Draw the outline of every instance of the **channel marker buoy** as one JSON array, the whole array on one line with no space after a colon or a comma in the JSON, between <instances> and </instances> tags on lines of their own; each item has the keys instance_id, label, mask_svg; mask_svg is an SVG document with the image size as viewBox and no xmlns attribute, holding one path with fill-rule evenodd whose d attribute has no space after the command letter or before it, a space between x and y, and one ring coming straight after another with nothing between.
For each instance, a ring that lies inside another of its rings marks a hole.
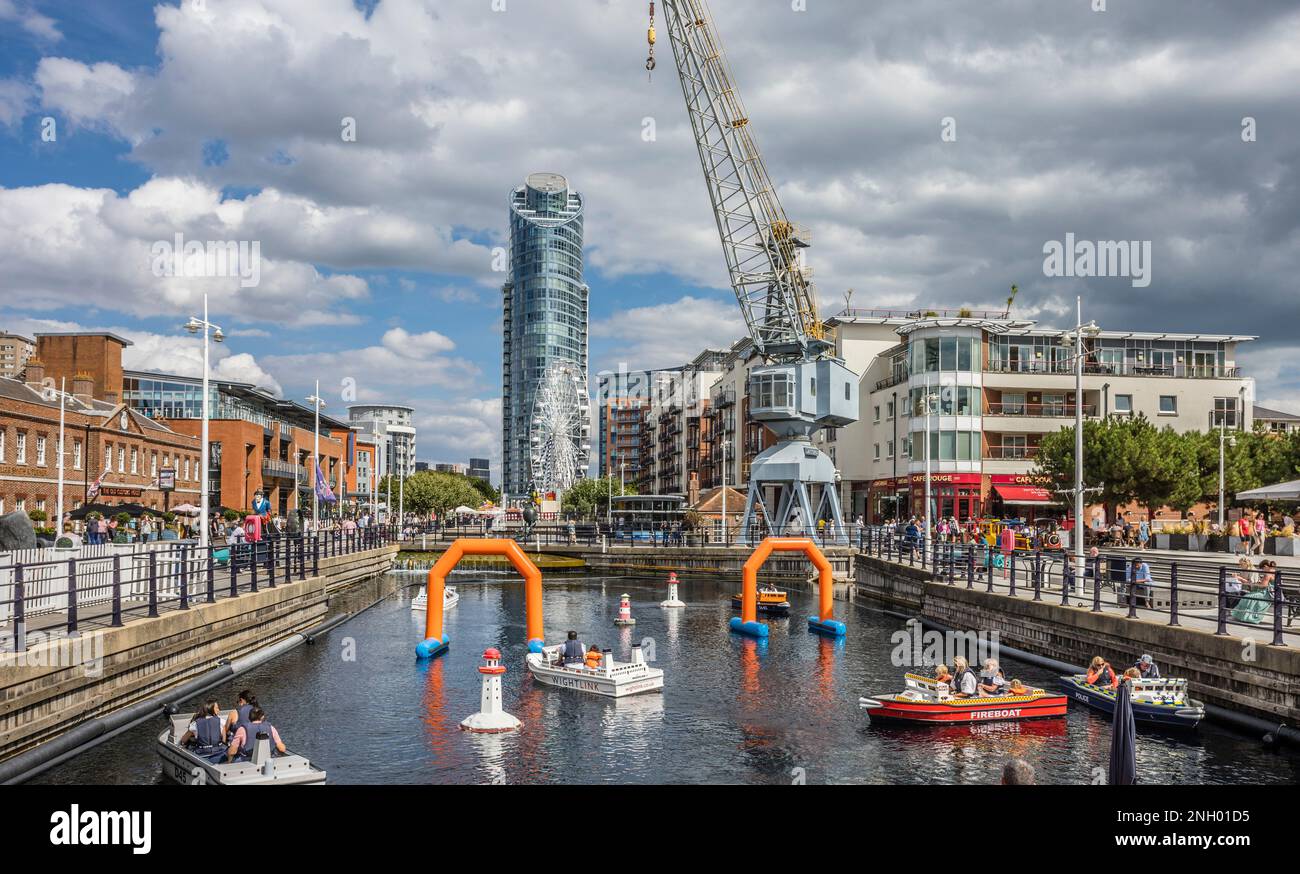
<instances>
[{"instance_id":1,"label":"channel marker buoy","mask_svg":"<svg viewBox=\"0 0 1300 874\"><path fill-rule=\"evenodd\" d=\"M463 730L478 733L501 733L519 729L522 724L519 719L503 710L501 677L507 670L501 663L501 652L495 648L489 648L483 653L484 665L477 669L482 675L481 710L462 721L460 725Z\"/></svg>"}]
</instances>

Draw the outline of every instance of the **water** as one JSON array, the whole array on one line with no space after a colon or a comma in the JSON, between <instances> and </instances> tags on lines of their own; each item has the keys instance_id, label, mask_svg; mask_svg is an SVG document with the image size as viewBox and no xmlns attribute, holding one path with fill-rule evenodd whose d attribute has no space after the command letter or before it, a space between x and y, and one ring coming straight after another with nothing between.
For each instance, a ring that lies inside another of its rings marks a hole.
<instances>
[{"instance_id":1,"label":"water","mask_svg":"<svg viewBox=\"0 0 1300 874\"><path fill-rule=\"evenodd\" d=\"M524 668L523 587L506 576L478 574L454 579L462 598L446 619L452 650L430 663L417 663L413 649L423 636L423 616L411 612L409 587L328 634L318 645L300 647L214 691L223 708L232 706L238 689L253 688L288 744L328 770L330 783L789 783L801 772L808 783L996 783L1006 757L1020 756L1035 765L1042 783L1088 783L1106 762L1111 727L1107 718L1073 704L1067 718L990 726L874 727L857 704L858 696L898 690L903 671L890 663L890 635L904 627L902 620L874 609L835 604L850 631L839 643L806 632L805 617L816 611L812 594L791 592L792 616L768 621L773 631L765 646L726 631L733 583L691 581L681 586L685 610L663 610L656 605L667 596L662 581L591 577L545 582L545 618L549 641L559 641L567 628L627 659L631 642L654 638L658 666L666 671L665 691L618 701L535 685ZM1196 734L1175 737L1140 732L1137 767L1144 783L1295 783L1300 775L1300 756L1268 751L1253 739L1205 724ZM162 720L137 727L38 777L37 783L163 783L154 745ZM474 736L460 731L458 722L479 708L481 653L491 645L503 650L505 708L525 722L522 731L504 736ZM1007 675L1037 685L1052 685L1052 673L1004 658ZM621 592L631 593L637 626L626 630L612 625ZM420 575L399 575L403 584L419 585Z\"/></svg>"}]
</instances>

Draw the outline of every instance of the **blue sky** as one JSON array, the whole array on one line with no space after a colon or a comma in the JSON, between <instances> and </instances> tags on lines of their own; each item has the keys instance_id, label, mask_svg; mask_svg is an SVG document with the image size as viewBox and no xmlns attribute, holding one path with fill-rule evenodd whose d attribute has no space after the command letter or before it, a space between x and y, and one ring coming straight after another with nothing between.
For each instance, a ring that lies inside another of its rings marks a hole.
<instances>
[{"instance_id":1,"label":"blue sky","mask_svg":"<svg viewBox=\"0 0 1300 874\"><path fill-rule=\"evenodd\" d=\"M178 327L209 292L214 318L230 335L216 372L304 397L318 377L332 412L343 412L345 380L357 386L359 402L394 401L416 405L421 459L499 458L499 275L490 264L507 226L507 193L533 170L563 172L586 198L592 370L678 365L706 346L727 347L741 332L665 39L654 81L644 75L644 4L583 0L509 0L502 12L485 0L171 0L0 0L0 329L111 328L136 339L131 365L196 373L198 348ZM712 3L770 170L791 216L811 227L822 308L833 313L850 287L857 306L996 306L1016 281L1020 314L1063 325L1077 293L1102 326L1260 335L1241 361L1258 380L1260 401L1299 410L1296 272L1300 271L1300 117L1294 100L1300 15L1290 3L1261 2L1229 12L1208 1L1111 2L1103 15L1083 3L944 4L941 0L819 0L797 15L785 0ZM1154 283L1144 290L1120 281L1044 277L1041 246L1069 231L1090 239L1154 240ZM192 240L257 240L264 264L259 287L150 274L149 247L179 231ZM1244 144L1239 130L1244 116L1258 119L1259 139ZM957 141L940 140L943 118L956 118ZM350 143L338 131L348 117L360 134ZM49 117L57 138L41 137Z\"/></svg>"}]
</instances>

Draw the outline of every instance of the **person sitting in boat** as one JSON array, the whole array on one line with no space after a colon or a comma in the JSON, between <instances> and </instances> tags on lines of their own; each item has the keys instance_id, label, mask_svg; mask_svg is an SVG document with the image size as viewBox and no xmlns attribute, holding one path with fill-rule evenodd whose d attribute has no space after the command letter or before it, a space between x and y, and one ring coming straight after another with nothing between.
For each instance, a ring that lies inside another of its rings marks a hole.
<instances>
[{"instance_id":1,"label":"person sitting in boat","mask_svg":"<svg viewBox=\"0 0 1300 874\"><path fill-rule=\"evenodd\" d=\"M1090 685L1117 688L1119 684L1119 680L1113 668L1101 656L1095 656L1091 661L1084 682Z\"/></svg>"},{"instance_id":2,"label":"person sitting in boat","mask_svg":"<svg viewBox=\"0 0 1300 874\"><path fill-rule=\"evenodd\" d=\"M578 665L582 663L584 659L584 649L578 639L577 632L570 630L567 634L567 640L565 641L561 657L562 661L565 666Z\"/></svg>"},{"instance_id":3,"label":"person sitting in boat","mask_svg":"<svg viewBox=\"0 0 1300 874\"><path fill-rule=\"evenodd\" d=\"M1009 694L1013 696L1023 696L1031 694L1030 688L1023 684L1021 680L1017 678L1013 678L1010 682L1008 689Z\"/></svg>"},{"instance_id":4,"label":"person sitting in boat","mask_svg":"<svg viewBox=\"0 0 1300 874\"><path fill-rule=\"evenodd\" d=\"M935 682L951 684L953 677L947 666L943 664L938 664L935 670Z\"/></svg>"},{"instance_id":5,"label":"person sitting in boat","mask_svg":"<svg viewBox=\"0 0 1300 874\"><path fill-rule=\"evenodd\" d=\"M1160 672L1151 655L1147 654L1143 654L1133 668L1141 679L1160 679Z\"/></svg>"},{"instance_id":6,"label":"person sitting in boat","mask_svg":"<svg viewBox=\"0 0 1300 874\"><path fill-rule=\"evenodd\" d=\"M288 752L275 727L269 722L261 708L254 706L249 714L249 722L238 727L226 752L226 763L247 759L251 756L258 733L266 732L275 751L282 755Z\"/></svg>"},{"instance_id":7,"label":"person sitting in boat","mask_svg":"<svg viewBox=\"0 0 1300 874\"><path fill-rule=\"evenodd\" d=\"M240 725L248 725L249 715L253 708L257 706L257 700L254 694L246 688L238 694L235 710L231 712L225 726L225 736L231 736Z\"/></svg>"},{"instance_id":8,"label":"person sitting in boat","mask_svg":"<svg viewBox=\"0 0 1300 874\"><path fill-rule=\"evenodd\" d=\"M180 739L180 745L190 747L195 754L214 762L219 761L225 748L227 736L226 728L220 717L220 709L216 699L210 699L195 714L187 730Z\"/></svg>"},{"instance_id":9,"label":"person sitting in boat","mask_svg":"<svg viewBox=\"0 0 1300 874\"><path fill-rule=\"evenodd\" d=\"M585 664L587 668L595 670L601 666L602 662L602 654L599 646L593 643L588 650L585 657Z\"/></svg>"},{"instance_id":10,"label":"person sitting in boat","mask_svg":"<svg viewBox=\"0 0 1300 874\"><path fill-rule=\"evenodd\" d=\"M1007 682L996 660L991 658L985 661L983 670L981 674L981 680L977 688L980 697L995 696L1006 694Z\"/></svg>"},{"instance_id":11,"label":"person sitting in boat","mask_svg":"<svg viewBox=\"0 0 1300 874\"><path fill-rule=\"evenodd\" d=\"M959 656L954 659L955 692L953 697L960 698L969 698L978 696L978 680L975 674L969 667L967 660L963 656Z\"/></svg>"}]
</instances>

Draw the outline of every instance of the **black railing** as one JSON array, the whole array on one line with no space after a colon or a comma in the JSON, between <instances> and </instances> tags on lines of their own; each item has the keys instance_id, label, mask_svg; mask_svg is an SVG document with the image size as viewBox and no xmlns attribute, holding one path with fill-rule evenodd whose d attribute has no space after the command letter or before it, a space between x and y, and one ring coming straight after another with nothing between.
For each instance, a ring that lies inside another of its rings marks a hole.
<instances>
[{"instance_id":1,"label":"black railing","mask_svg":"<svg viewBox=\"0 0 1300 874\"><path fill-rule=\"evenodd\" d=\"M1261 567L1244 568L1213 561L1180 560L1143 554L1090 551L1081 570L1075 567L1073 555L1061 549L1016 550L1009 553L983 542L932 542L893 527L874 526L858 532L858 549L867 556L928 571L943 583L1038 601L1054 599L1064 606L1088 607L1093 612L1109 612L1143 620L1163 619L1168 626L1183 626L1187 620L1200 620L1220 635L1230 634L1228 628L1270 630L1272 646L1288 646L1285 636L1300 612L1300 571L1293 568Z\"/></svg>"},{"instance_id":2,"label":"black railing","mask_svg":"<svg viewBox=\"0 0 1300 874\"><path fill-rule=\"evenodd\" d=\"M27 652L29 637L75 636L88 629L118 627L130 618L157 617L162 611L189 610L195 602L209 603L319 575L321 560L371 550L397 541L399 529L394 524L347 530L338 529L294 535L273 533L256 542L214 543L205 548L196 541L165 541L142 544L106 544L67 550L45 549L0 555L0 654Z\"/></svg>"}]
</instances>

